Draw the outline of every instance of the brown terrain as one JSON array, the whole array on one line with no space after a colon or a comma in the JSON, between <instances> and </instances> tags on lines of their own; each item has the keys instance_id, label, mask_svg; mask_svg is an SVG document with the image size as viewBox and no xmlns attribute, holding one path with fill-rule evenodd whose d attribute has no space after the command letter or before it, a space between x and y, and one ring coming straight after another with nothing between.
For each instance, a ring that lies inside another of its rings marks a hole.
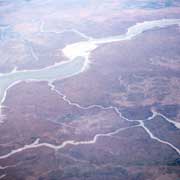
<instances>
[{"instance_id":1,"label":"brown terrain","mask_svg":"<svg viewBox=\"0 0 180 180\"><path fill-rule=\"evenodd\" d=\"M145 32L130 40L102 45L92 52L90 58L91 64L87 70L75 76L62 80L60 76L54 83L27 81L18 83L9 89L1 111L5 116L4 122L0 126L0 179L5 180L176 180L180 179L180 140L180 129L173 124L169 122L168 118L173 122L180 122L180 37L180 26L172 26L167 28L158 28ZM0 11L4 22L11 26L6 35L0 36L0 73L11 72L15 67L19 70L32 69L38 69L52 65L57 62L68 61L61 50L68 44L86 39L75 31L67 31L67 29L76 29L88 36L97 37L104 37L123 34L131 25L139 22L164 18L180 18L179 2L175 2L168 8L126 8L118 6L124 3L132 3L127 0L119 0L105 1L101 4L94 0L85 5L74 5L70 6L63 4L45 2L41 4L31 2L27 2L20 8L10 3L0 2ZM153 110L161 114L153 117ZM161 6L165 1L158 1Z\"/></svg>"}]
</instances>

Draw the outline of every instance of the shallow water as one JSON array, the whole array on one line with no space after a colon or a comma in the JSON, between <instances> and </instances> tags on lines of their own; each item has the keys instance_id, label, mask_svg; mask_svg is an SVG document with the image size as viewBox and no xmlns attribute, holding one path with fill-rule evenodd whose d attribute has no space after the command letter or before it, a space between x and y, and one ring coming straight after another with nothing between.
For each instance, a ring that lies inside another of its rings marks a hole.
<instances>
[{"instance_id":1,"label":"shallow water","mask_svg":"<svg viewBox=\"0 0 180 180\"><path fill-rule=\"evenodd\" d=\"M4 74L0 74L0 99L1 105L5 99L7 89L13 85L19 82L28 80L41 81L47 81L51 82L57 79L61 79L73 76L82 72L87 69L87 68L89 64L89 60L88 58L91 52L97 48L100 44L115 42L126 40L129 40L136 36L141 34L141 33L154 28L162 28L173 25L180 25L180 19L163 19L159 20L151 21L146 21L142 23L138 23L128 29L127 33L118 36L114 36L105 38L95 39L91 39L68 45L62 50L64 54L70 60L65 62L56 64L42 69L36 70L14 71L10 73Z\"/></svg>"}]
</instances>

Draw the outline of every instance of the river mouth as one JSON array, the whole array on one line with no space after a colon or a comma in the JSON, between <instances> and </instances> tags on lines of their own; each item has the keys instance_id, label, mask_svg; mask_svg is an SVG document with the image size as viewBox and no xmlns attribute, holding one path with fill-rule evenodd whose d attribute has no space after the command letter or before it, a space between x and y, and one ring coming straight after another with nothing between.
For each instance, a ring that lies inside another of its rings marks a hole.
<instances>
[{"instance_id":1,"label":"river mouth","mask_svg":"<svg viewBox=\"0 0 180 180\"><path fill-rule=\"evenodd\" d=\"M45 81L52 82L57 79L61 79L68 78L83 72L88 69L89 63L89 59L90 53L102 44L109 43L117 42L131 39L135 37L148 30L151 30L155 28L164 28L173 25L180 25L180 19L163 19L159 20L151 21L147 21L140 23L138 23L128 29L127 33L118 36L114 36L105 38L94 39L90 39L86 41L82 41L75 43L67 45L62 51L69 61L58 63L48 67L42 69L36 70L13 71L13 72L5 74L0 74L0 100L1 106L5 99L7 90L14 85L22 81L32 80L33 81Z\"/></svg>"}]
</instances>

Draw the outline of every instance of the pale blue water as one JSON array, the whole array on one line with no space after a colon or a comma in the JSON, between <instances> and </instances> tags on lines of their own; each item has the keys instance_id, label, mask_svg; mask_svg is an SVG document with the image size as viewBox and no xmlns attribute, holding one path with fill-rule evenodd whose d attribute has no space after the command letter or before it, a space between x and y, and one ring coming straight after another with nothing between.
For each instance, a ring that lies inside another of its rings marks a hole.
<instances>
[{"instance_id":1,"label":"pale blue water","mask_svg":"<svg viewBox=\"0 0 180 180\"><path fill-rule=\"evenodd\" d=\"M57 79L61 79L73 76L81 72L86 62L86 52L90 52L96 48L97 46L101 44L113 42L125 40L129 40L134 37L141 34L142 32L155 28L159 27L162 28L172 25L180 25L180 19L161 19L161 20L145 22L138 24L135 25L129 28L127 33L122 35L98 39L94 39L91 41L84 41L77 43L68 45L68 50L66 55L67 57L71 57L71 55L75 55L73 60L67 62L63 64L59 64L42 69L36 70L21 71L5 74L0 75L0 102L2 102L4 96L7 88L11 85L18 81L32 80L41 81L53 81ZM92 48L92 43L96 46Z\"/></svg>"},{"instance_id":2,"label":"pale blue water","mask_svg":"<svg viewBox=\"0 0 180 180\"><path fill-rule=\"evenodd\" d=\"M67 62L69 63L62 64L48 68L41 69L39 70L35 70L21 71L13 73L6 74L2 76L0 76L0 102L1 102L4 95L5 91L9 86L18 81L32 80L41 81L52 81L56 79L60 79L69 77L79 73L81 70L84 64L85 60L83 57L79 57L71 61Z\"/></svg>"}]
</instances>

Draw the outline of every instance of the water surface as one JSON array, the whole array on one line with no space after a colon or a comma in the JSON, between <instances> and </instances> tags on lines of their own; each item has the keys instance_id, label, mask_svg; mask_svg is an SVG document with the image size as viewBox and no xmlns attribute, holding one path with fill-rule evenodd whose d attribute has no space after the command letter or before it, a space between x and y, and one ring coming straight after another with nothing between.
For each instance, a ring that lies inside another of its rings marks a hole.
<instances>
[{"instance_id":1,"label":"water surface","mask_svg":"<svg viewBox=\"0 0 180 180\"><path fill-rule=\"evenodd\" d=\"M10 73L4 74L0 74L0 99L1 105L5 99L7 89L15 84L19 82L28 80L41 81L47 81L52 82L57 79L61 79L73 76L78 74L86 70L89 65L89 56L92 51L102 44L116 42L120 41L129 40L135 37L148 30L156 28L164 28L173 25L180 25L180 19L162 19L160 20L150 21L146 21L141 23L137 23L137 24L129 28L128 29L127 33L117 36L113 36L105 38L98 38L100 39L91 38L88 40L75 43L68 45L62 50L64 54L69 60L69 61L58 63L49 67L37 70L14 71Z\"/></svg>"}]
</instances>

